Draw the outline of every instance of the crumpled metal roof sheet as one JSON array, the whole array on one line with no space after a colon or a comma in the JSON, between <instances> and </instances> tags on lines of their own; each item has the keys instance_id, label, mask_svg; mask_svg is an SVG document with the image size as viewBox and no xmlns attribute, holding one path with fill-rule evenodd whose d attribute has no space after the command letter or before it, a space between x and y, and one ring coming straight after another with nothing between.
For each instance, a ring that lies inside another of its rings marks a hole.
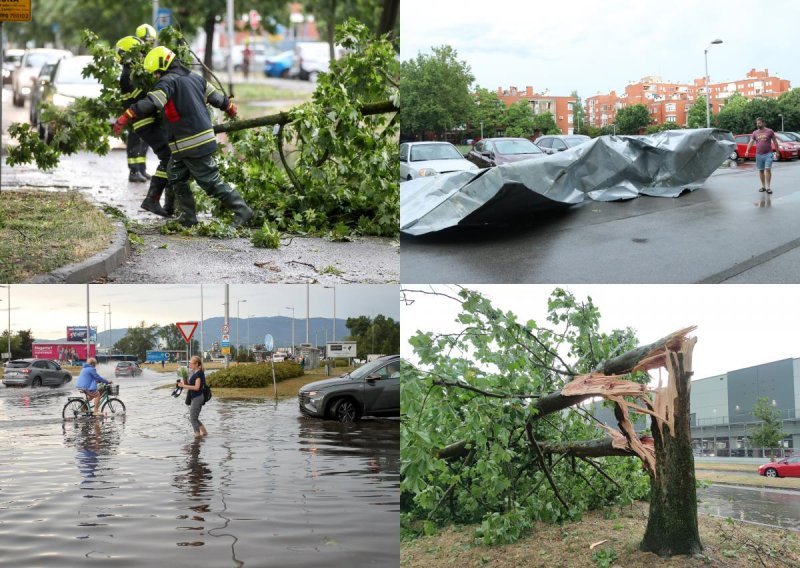
<instances>
[{"instance_id":1,"label":"crumpled metal roof sheet","mask_svg":"<svg viewBox=\"0 0 800 568\"><path fill-rule=\"evenodd\" d=\"M726 131L716 129L668 130L650 136L601 136L581 145L542 159L517 162L473 172L461 172L419 179L401 183L401 232L413 235L421 235L459 225L475 225L510 222L546 209L565 207L583 202L587 198L599 201L632 199L641 195L677 197L684 191L697 189L724 161L735 147L732 135Z\"/></svg>"}]
</instances>

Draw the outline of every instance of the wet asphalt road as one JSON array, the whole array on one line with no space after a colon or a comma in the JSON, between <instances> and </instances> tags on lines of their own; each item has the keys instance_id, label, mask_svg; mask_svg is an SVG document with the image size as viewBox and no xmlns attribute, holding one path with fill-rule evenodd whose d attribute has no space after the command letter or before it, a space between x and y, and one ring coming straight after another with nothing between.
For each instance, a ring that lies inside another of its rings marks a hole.
<instances>
[{"instance_id":1,"label":"wet asphalt road","mask_svg":"<svg viewBox=\"0 0 800 568\"><path fill-rule=\"evenodd\" d=\"M201 280L207 282L268 283L396 283L401 279L398 241L386 238L357 238L348 243L334 243L318 238L284 237L280 250L255 249L247 238L221 240L201 237L165 236L157 231L163 219L138 208L147 191L147 184L128 183L125 148L118 142L114 150L102 157L86 153L63 157L58 168L50 172L41 172L33 163L12 168L3 161L0 165L0 180L3 188L31 187L49 190L78 190L96 202L111 205L121 210L129 218L141 224L140 234L145 244L136 246L128 261L109 275L108 281L116 283L192 283ZM3 147L8 142L5 130L10 123L28 121L28 104L21 109L12 106L9 89L3 89ZM153 172L158 163L152 152L148 152L148 171Z\"/></svg>"},{"instance_id":2,"label":"wet asphalt road","mask_svg":"<svg viewBox=\"0 0 800 568\"><path fill-rule=\"evenodd\" d=\"M760 185L753 161L717 171L702 188L678 198L642 197L625 202L589 202L560 213L540 216L524 227L477 228L459 228L424 237L402 237L401 280L410 283L484 283L497 282L520 283L788 283L800 280L800 161L776 163L773 169L773 196L757 192Z\"/></svg>"},{"instance_id":3,"label":"wet asphalt road","mask_svg":"<svg viewBox=\"0 0 800 568\"><path fill-rule=\"evenodd\" d=\"M733 486L715 484L710 487L697 490L698 506L698 512L725 518L729 517L736 520L772 526L794 531L800 531L800 492L753 487Z\"/></svg>"}]
</instances>

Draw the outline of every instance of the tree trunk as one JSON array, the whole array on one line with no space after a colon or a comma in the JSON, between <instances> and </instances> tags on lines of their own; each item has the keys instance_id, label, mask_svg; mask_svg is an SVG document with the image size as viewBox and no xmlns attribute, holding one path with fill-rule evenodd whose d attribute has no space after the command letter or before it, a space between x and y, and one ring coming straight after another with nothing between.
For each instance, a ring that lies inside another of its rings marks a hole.
<instances>
[{"instance_id":1,"label":"tree trunk","mask_svg":"<svg viewBox=\"0 0 800 568\"><path fill-rule=\"evenodd\" d=\"M698 530L697 515L696 487L690 427L690 385L692 352L696 339L686 341L680 350L668 353L667 366L670 376L670 384L664 393L666 409L673 419L673 426L653 417L652 426L656 458L655 474L651 480L650 507L648 522L644 538L640 545L640 550L652 552L664 557L680 554L693 555L703 550Z\"/></svg>"},{"instance_id":2,"label":"tree trunk","mask_svg":"<svg viewBox=\"0 0 800 568\"><path fill-rule=\"evenodd\" d=\"M378 28L378 36L391 33L393 30L399 14L399 10L400 0L384 0L384 3Z\"/></svg>"},{"instance_id":3,"label":"tree trunk","mask_svg":"<svg viewBox=\"0 0 800 568\"><path fill-rule=\"evenodd\" d=\"M203 61L205 67L203 70L203 75L204 79L209 80L210 77L208 69L212 69L213 44L215 29L215 24L216 14L212 13L208 13L206 16L203 27L206 35L205 49Z\"/></svg>"}]
</instances>

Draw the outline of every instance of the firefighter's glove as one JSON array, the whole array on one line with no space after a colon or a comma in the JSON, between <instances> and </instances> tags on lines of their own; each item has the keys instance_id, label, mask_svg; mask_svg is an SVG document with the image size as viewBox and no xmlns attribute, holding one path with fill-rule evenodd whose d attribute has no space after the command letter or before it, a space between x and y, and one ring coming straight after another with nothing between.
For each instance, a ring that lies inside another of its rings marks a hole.
<instances>
[{"instance_id":1,"label":"firefighter's glove","mask_svg":"<svg viewBox=\"0 0 800 568\"><path fill-rule=\"evenodd\" d=\"M113 126L113 130L116 135L120 135L124 127L129 124L132 120L136 118L136 114L133 110L129 108L121 115L117 118Z\"/></svg>"},{"instance_id":2,"label":"firefighter's glove","mask_svg":"<svg viewBox=\"0 0 800 568\"><path fill-rule=\"evenodd\" d=\"M234 101L230 101L225 109L225 113L226 113L228 117L232 118L232 119L237 117L237 110L238 112L237 106L232 102Z\"/></svg>"}]
</instances>

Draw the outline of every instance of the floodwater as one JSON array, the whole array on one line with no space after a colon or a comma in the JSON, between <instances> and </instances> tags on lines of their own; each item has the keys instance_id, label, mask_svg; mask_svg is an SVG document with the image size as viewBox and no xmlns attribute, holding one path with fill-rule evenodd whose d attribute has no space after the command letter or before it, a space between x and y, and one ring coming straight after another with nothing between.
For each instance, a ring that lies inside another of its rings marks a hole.
<instances>
[{"instance_id":1,"label":"floodwater","mask_svg":"<svg viewBox=\"0 0 800 568\"><path fill-rule=\"evenodd\" d=\"M800 531L800 492L756 487L732 486L715 484L705 489L698 489L697 494L699 512L746 522L766 525L794 531Z\"/></svg>"},{"instance_id":2,"label":"floodwater","mask_svg":"<svg viewBox=\"0 0 800 568\"><path fill-rule=\"evenodd\" d=\"M75 396L74 382L56 389L0 389L0 566L76 566L97 559L102 566L235 566L399 566L399 423L395 420L366 420L351 426L299 417L296 399L280 402L211 399L200 414L210 436L195 443L183 399L170 397L171 390L153 390L154 384L173 384L174 377L146 370L141 378L116 380L128 412L122 417L62 422L61 410L68 396ZM99 366L101 376L114 376L110 367Z\"/></svg>"}]
</instances>

